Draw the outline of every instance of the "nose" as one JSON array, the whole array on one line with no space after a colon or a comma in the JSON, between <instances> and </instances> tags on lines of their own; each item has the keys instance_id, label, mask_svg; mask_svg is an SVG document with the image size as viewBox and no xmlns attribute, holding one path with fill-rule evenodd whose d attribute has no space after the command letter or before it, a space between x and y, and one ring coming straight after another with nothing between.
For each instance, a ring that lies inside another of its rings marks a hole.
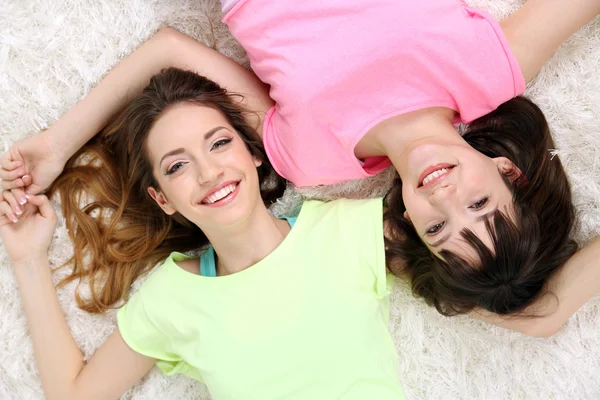
<instances>
[{"instance_id":1,"label":"nose","mask_svg":"<svg viewBox=\"0 0 600 400\"><path fill-rule=\"evenodd\" d=\"M199 164L198 173L198 182L201 184L205 184L213 182L219 179L223 175L224 171L223 167L217 160L205 159Z\"/></svg>"},{"instance_id":2,"label":"nose","mask_svg":"<svg viewBox=\"0 0 600 400\"><path fill-rule=\"evenodd\" d=\"M441 207L449 208L453 203L456 198L456 186L452 184L441 184L441 185L434 187L429 197L430 204Z\"/></svg>"}]
</instances>

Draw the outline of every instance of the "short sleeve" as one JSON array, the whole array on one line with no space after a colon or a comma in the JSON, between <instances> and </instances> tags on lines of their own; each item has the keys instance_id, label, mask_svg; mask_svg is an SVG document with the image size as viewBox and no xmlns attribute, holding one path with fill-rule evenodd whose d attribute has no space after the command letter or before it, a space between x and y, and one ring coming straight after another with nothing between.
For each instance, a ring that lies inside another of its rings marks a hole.
<instances>
[{"instance_id":1,"label":"short sleeve","mask_svg":"<svg viewBox=\"0 0 600 400\"><path fill-rule=\"evenodd\" d=\"M369 265L375 278L375 291L380 298L387 297L390 295L393 281L387 272L387 268L385 252L384 232L383 225L383 199L378 198L374 199L366 200L366 207L369 211L361 215L365 218L364 223L367 228L366 231L370 237L364 237L364 239L370 249L372 256L369 261Z\"/></svg>"},{"instance_id":2,"label":"short sleeve","mask_svg":"<svg viewBox=\"0 0 600 400\"><path fill-rule=\"evenodd\" d=\"M187 373L187 364L178 355L173 352L171 341L167 335L156 325L152 314L151 299L155 298L152 288L151 276L121 309L117 312L117 322L120 333L124 340L131 349L145 356L157 359L157 365L166 375L170 375L178 373Z\"/></svg>"},{"instance_id":3,"label":"short sleeve","mask_svg":"<svg viewBox=\"0 0 600 400\"><path fill-rule=\"evenodd\" d=\"M369 282L378 298L384 298L389 296L393 279L388 279L385 254L385 246L383 232L383 198L355 200L343 199L340 204L342 213L340 222L343 227L344 236L349 240L348 246L355 250L352 257L356 262L361 278L365 282Z\"/></svg>"}]
</instances>

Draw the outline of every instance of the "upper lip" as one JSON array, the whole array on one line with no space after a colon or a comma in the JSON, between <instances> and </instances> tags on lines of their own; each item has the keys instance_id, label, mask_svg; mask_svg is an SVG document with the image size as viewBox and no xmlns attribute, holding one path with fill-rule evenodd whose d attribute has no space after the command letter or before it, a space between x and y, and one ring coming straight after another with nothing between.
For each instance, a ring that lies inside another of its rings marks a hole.
<instances>
[{"instance_id":1,"label":"upper lip","mask_svg":"<svg viewBox=\"0 0 600 400\"><path fill-rule=\"evenodd\" d=\"M204 202L209 196L223 188L231 184L239 184L240 180L230 180L222 183L221 184L214 187L207 192L202 198L199 203L204 203Z\"/></svg>"},{"instance_id":2,"label":"upper lip","mask_svg":"<svg viewBox=\"0 0 600 400\"><path fill-rule=\"evenodd\" d=\"M453 169L456 165L445 163L441 163L439 164L433 165L425 169L421 174L418 179L418 183L417 187L422 189L423 180L430 174L436 171L444 168ZM441 177L437 177L426 185L428 187L435 184ZM447 172L449 173L443 176L444 178L451 172Z\"/></svg>"}]
</instances>

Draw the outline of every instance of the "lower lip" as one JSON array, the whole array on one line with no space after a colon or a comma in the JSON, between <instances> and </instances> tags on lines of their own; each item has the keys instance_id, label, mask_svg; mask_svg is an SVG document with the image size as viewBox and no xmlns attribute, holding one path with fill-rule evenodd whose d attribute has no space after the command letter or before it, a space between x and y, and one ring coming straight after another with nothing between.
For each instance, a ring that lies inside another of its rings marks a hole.
<instances>
[{"instance_id":1,"label":"lower lip","mask_svg":"<svg viewBox=\"0 0 600 400\"><path fill-rule=\"evenodd\" d=\"M229 194L223 198L213 203L209 204L201 203L202 206L210 207L212 208L216 208L224 206L232 202L237 196L240 188L241 182L238 182L234 191L233 191Z\"/></svg>"},{"instance_id":2,"label":"lower lip","mask_svg":"<svg viewBox=\"0 0 600 400\"><path fill-rule=\"evenodd\" d=\"M429 188L434 185L439 181L451 173L456 166L451 164L438 164L433 166L429 167L420 175L419 180L419 189ZM425 185L422 185L423 180L430 174L436 171L443 169L444 168L451 169L443 175L436 177L429 182Z\"/></svg>"}]
</instances>

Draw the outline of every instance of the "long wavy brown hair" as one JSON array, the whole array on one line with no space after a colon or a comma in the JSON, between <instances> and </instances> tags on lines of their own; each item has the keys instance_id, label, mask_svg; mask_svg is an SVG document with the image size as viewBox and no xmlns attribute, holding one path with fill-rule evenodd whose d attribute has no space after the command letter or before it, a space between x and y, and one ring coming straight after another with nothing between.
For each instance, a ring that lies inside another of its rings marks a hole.
<instances>
[{"instance_id":1,"label":"long wavy brown hair","mask_svg":"<svg viewBox=\"0 0 600 400\"><path fill-rule=\"evenodd\" d=\"M133 282L172 252L197 249L207 244L207 238L198 227L176 212L172 217L165 214L146 191L148 187L160 187L153 175L146 145L147 134L163 113L173 105L184 102L213 108L221 112L243 140L251 154L262 162L258 170L262 199L267 207L283 194L287 183L276 174L268 159L258 134L246 121L244 111L234 97L214 82L192 72L169 68L154 76L141 95L132 101L119 116L73 156L67 163L64 171L51 188L49 194L59 193L70 236L74 244L74 254L68 263L73 265L72 272L59 285L76 280L89 285L91 296L83 296L77 291L76 300L82 309L91 313L101 313L125 299Z\"/></svg>"}]
</instances>

